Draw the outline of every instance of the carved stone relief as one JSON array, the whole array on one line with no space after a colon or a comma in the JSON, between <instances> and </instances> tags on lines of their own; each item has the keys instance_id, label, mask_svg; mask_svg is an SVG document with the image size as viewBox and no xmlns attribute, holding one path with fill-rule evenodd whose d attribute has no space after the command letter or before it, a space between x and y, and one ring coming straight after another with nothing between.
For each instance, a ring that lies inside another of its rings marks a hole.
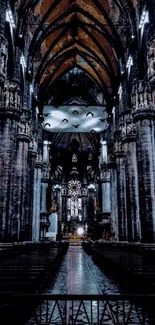
<instances>
[{"instance_id":1,"label":"carved stone relief","mask_svg":"<svg viewBox=\"0 0 155 325\"><path fill-rule=\"evenodd\" d=\"M20 110L20 89L19 85L13 82L6 81L3 91L4 91L3 103L4 107L11 108L16 110Z\"/></svg>"},{"instance_id":2,"label":"carved stone relief","mask_svg":"<svg viewBox=\"0 0 155 325\"><path fill-rule=\"evenodd\" d=\"M5 79L7 74L7 47L6 42L4 38L0 37L0 82L4 82Z\"/></svg>"},{"instance_id":3,"label":"carved stone relief","mask_svg":"<svg viewBox=\"0 0 155 325\"><path fill-rule=\"evenodd\" d=\"M155 41L154 39L148 47L147 59L148 69L148 77L151 83L152 82L153 82L155 78Z\"/></svg>"},{"instance_id":4,"label":"carved stone relief","mask_svg":"<svg viewBox=\"0 0 155 325\"><path fill-rule=\"evenodd\" d=\"M26 135L30 136L30 125L29 112L23 110L21 115L20 120L18 124L18 133L22 134L26 134Z\"/></svg>"},{"instance_id":5,"label":"carved stone relief","mask_svg":"<svg viewBox=\"0 0 155 325\"><path fill-rule=\"evenodd\" d=\"M145 109L153 106L152 93L149 84L143 80L140 80L138 83L133 86L132 90L132 94L131 98L132 106L134 110L141 109Z\"/></svg>"}]
</instances>

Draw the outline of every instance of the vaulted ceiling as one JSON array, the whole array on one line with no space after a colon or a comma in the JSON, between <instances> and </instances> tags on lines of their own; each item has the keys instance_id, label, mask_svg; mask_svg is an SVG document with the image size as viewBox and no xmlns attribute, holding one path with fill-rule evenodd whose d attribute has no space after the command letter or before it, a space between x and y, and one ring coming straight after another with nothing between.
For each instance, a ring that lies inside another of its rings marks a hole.
<instances>
[{"instance_id":1,"label":"vaulted ceiling","mask_svg":"<svg viewBox=\"0 0 155 325\"><path fill-rule=\"evenodd\" d=\"M25 0L18 3L19 7L19 18L22 17L22 24L20 24L20 29L24 28L24 24L29 25L29 34L31 41L29 48L29 64L33 62L35 82L39 85L40 99L43 103L50 93L51 89L62 76L76 67L88 75L100 89L103 93L106 101L117 92L120 74L119 67L119 59L123 54L123 46L122 41L117 29L120 24L120 18L124 23L124 18L128 19L129 33L133 26L132 20L133 12L136 1L110 0L43 0Z\"/></svg>"},{"instance_id":2,"label":"vaulted ceiling","mask_svg":"<svg viewBox=\"0 0 155 325\"><path fill-rule=\"evenodd\" d=\"M52 142L56 147L60 147L64 149L64 145L70 143L71 137L81 143L81 150L86 151L89 146L96 155L99 149L99 134L95 130L103 131L107 125L106 119L108 115L103 110L105 106L107 111L110 115L113 104L113 101L118 91L121 74L120 67L125 69L124 52L131 37L135 32L135 8L137 4L137 0L17 0L17 6L19 21L19 35L26 35L28 56L28 70L33 79L39 100L40 112L44 117L43 125L45 128L44 133L47 138L53 139ZM68 105L67 118L63 118L62 112ZM78 114L78 116L74 116L75 109ZM67 127L67 133L63 133L65 128ZM55 121L52 115L56 114ZM55 131L56 123L57 121L57 131ZM87 114L91 111L91 116ZM94 124L97 120L99 124ZM74 124L79 127L74 128ZM88 123L91 129L88 129ZM53 129L56 134L52 133ZM85 129L83 125L87 125Z\"/></svg>"}]
</instances>

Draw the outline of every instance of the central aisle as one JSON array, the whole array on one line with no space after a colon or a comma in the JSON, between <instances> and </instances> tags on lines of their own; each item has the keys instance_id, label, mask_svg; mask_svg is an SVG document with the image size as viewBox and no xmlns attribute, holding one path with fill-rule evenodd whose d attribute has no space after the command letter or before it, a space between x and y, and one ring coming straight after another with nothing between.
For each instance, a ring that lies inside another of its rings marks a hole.
<instances>
[{"instance_id":1,"label":"central aisle","mask_svg":"<svg viewBox=\"0 0 155 325\"><path fill-rule=\"evenodd\" d=\"M119 286L111 278L107 276L95 265L90 256L86 254L82 247L78 246L69 246L68 250L62 261L59 269L54 277L51 282L50 286L46 289L45 293L60 294L105 294L120 293Z\"/></svg>"},{"instance_id":2,"label":"central aisle","mask_svg":"<svg viewBox=\"0 0 155 325\"><path fill-rule=\"evenodd\" d=\"M136 325L141 324L139 316L142 311L131 310L131 306L129 302L124 303L112 301L108 304L103 300L102 302L102 294L120 294L119 286L114 281L114 280L105 275L93 262L90 256L86 254L82 247L76 246L69 246L68 250L64 257L58 270L57 271L45 293L53 295L55 294L62 295L70 294L77 295L81 295L85 294L90 295L96 294L101 296L101 300L99 304L95 299L91 302L87 300L82 302L78 299L74 301L67 300L55 301L43 301L41 305L36 308L31 317L25 325L82 325L88 325L92 324L94 325L101 324L111 325L118 324L122 325L125 324L124 319L129 319L128 324ZM149 325L150 323L145 319L144 325Z\"/></svg>"}]
</instances>

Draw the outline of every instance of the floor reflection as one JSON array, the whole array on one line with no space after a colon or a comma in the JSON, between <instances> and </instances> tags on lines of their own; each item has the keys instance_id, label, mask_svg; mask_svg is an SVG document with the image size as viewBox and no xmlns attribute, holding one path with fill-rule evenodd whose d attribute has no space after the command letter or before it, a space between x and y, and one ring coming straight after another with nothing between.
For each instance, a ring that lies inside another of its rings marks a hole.
<instances>
[{"instance_id":1,"label":"floor reflection","mask_svg":"<svg viewBox=\"0 0 155 325\"><path fill-rule=\"evenodd\" d=\"M98 295L107 294L121 293L119 287L114 280L106 275L95 265L90 256L83 251L82 247L76 246L70 246L61 263L61 265L54 278L52 278L49 286L44 293L55 294L76 294L74 295L83 294L100 294ZM124 324L124 313L123 308L125 308L125 312L127 316L130 311L130 303L126 303L125 307L121 303L112 302L107 305L106 301L100 303L100 311L98 315L99 306L97 301L82 301L84 302L76 301L72 302L67 300L67 307L65 304L65 300L58 303L59 305L55 307L55 302L50 301L48 305L48 316L47 313L47 303L45 302L39 307L29 320L26 325L34 325L38 324L42 325L46 324L45 320L48 318L48 324L58 325L62 324L62 320L67 315L67 325L74 324L85 325L92 324L97 325L100 318L101 324L112 325L117 323L116 319L118 310L119 310L119 324ZM141 324L139 314L142 314L142 311L137 312L133 310L126 324L130 324L134 325ZM150 324L146 320L143 324ZM66 307L68 312L66 314ZM38 321L36 322L37 317Z\"/></svg>"}]
</instances>

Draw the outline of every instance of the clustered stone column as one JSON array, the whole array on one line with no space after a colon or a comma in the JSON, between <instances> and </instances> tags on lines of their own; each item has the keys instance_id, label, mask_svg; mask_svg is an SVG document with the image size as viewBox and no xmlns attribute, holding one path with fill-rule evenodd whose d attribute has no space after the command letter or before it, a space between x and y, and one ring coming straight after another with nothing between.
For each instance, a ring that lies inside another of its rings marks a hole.
<instances>
[{"instance_id":1,"label":"clustered stone column","mask_svg":"<svg viewBox=\"0 0 155 325\"><path fill-rule=\"evenodd\" d=\"M82 203L82 209L83 221L86 222L87 222L88 218L88 203L87 190L85 186L85 184L81 191Z\"/></svg>"},{"instance_id":2,"label":"clustered stone column","mask_svg":"<svg viewBox=\"0 0 155 325\"><path fill-rule=\"evenodd\" d=\"M137 134L136 132L136 128L133 122L132 117L131 110L127 110L123 112L124 120L124 125L122 128L122 135L121 133L122 141L122 147L124 152L125 162L126 191L127 211L127 235L128 241L140 241L141 239L140 215L139 210L139 203L138 180L138 170L137 166L136 145L136 138Z\"/></svg>"},{"instance_id":3,"label":"clustered stone column","mask_svg":"<svg viewBox=\"0 0 155 325\"><path fill-rule=\"evenodd\" d=\"M111 207L111 229L112 237L117 241L119 240L118 225L118 213L117 194L117 177L116 162L114 158L114 155L109 155L108 163L108 167L110 171L110 189Z\"/></svg>"},{"instance_id":4,"label":"clustered stone column","mask_svg":"<svg viewBox=\"0 0 155 325\"><path fill-rule=\"evenodd\" d=\"M49 184L50 172L49 155L49 141L44 140L43 143L43 169L41 185L41 212L47 212L48 209L47 198Z\"/></svg>"},{"instance_id":5,"label":"clustered stone column","mask_svg":"<svg viewBox=\"0 0 155 325\"><path fill-rule=\"evenodd\" d=\"M67 215L67 198L68 200L67 195L67 187L68 186L64 185L61 191L62 201L62 220L61 231L63 231L66 221Z\"/></svg>"},{"instance_id":6,"label":"clustered stone column","mask_svg":"<svg viewBox=\"0 0 155 325\"><path fill-rule=\"evenodd\" d=\"M105 219L110 216L111 209L110 194L110 173L108 169L107 160L107 145L106 141L101 140L101 146L100 169L100 177L102 196L102 214Z\"/></svg>"},{"instance_id":7,"label":"clustered stone column","mask_svg":"<svg viewBox=\"0 0 155 325\"><path fill-rule=\"evenodd\" d=\"M59 188L59 185L56 189L56 199L58 206L58 213L57 211L58 215L58 233L62 232L61 231L62 214L62 202L61 189L61 185Z\"/></svg>"},{"instance_id":8,"label":"clustered stone column","mask_svg":"<svg viewBox=\"0 0 155 325\"><path fill-rule=\"evenodd\" d=\"M94 195L95 197L94 192L94 187L91 187L91 184L90 187L88 185L88 211L87 209L88 213L87 215L88 217L88 224L92 224L91 223L93 224L94 220Z\"/></svg>"},{"instance_id":9,"label":"clustered stone column","mask_svg":"<svg viewBox=\"0 0 155 325\"><path fill-rule=\"evenodd\" d=\"M26 110L23 109L18 125L17 142L17 148L16 171L15 179L16 187L15 191L16 195L16 200L17 210L16 219L18 232L18 240L27 239L27 241L30 237L29 221L29 195L28 191L29 189L28 156L29 144L31 140L30 133L29 121L30 119L30 111Z\"/></svg>"},{"instance_id":10,"label":"clustered stone column","mask_svg":"<svg viewBox=\"0 0 155 325\"><path fill-rule=\"evenodd\" d=\"M41 189L41 185L42 167L42 163L38 158L38 162L37 159L34 166L34 183L33 202L33 214L32 233L32 240L35 241L39 241L40 237L40 205Z\"/></svg>"},{"instance_id":11,"label":"clustered stone column","mask_svg":"<svg viewBox=\"0 0 155 325\"><path fill-rule=\"evenodd\" d=\"M20 115L20 90L19 85L15 82L11 82L6 80L1 87L0 113L0 144L1 142L0 151L0 185L1 183L0 200L1 203L0 210L1 217L0 222L0 235L3 241L4 240L11 238L13 234L13 226L16 221L16 203L13 198L14 198L14 182L16 155L16 141L18 129L18 123Z\"/></svg>"},{"instance_id":12,"label":"clustered stone column","mask_svg":"<svg viewBox=\"0 0 155 325\"><path fill-rule=\"evenodd\" d=\"M117 228L116 223L118 226L118 238L120 241L149 242L155 242L155 156L155 127L154 123L155 119L155 111L152 98L152 92L148 83L141 80L133 85L131 102L132 106L132 109L124 109L121 114L119 126L119 130L115 131L114 136L114 153L112 161L110 162L111 174L111 228L114 233L117 233ZM117 187L117 203L116 200L116 185ZM117 213L118 215L118 223L117 220Z\"/></svg>"},{"instance_id":13,"label":"clustered stone column","mask_svg":"<svg viewBox=\"0 0 155 325\"><path fill-rule=\"evenodd\" d=\"M137 97L135 109L133 113L133 119L137 129L137 155L138 169L139 191L139 205L140 211L141 225L142 241L147 242L155 242L155 152L154 139L155 131L154 126L155 114L155 110L152 104L151 95L150 89L149 89L147 84L142 81L138 85L136 93Z\"/></svg>"},{"instance_id":14,"label":"clustered stone column","mask_svg":"<svg viewBox=\"0 0 155 325\"><path fill-rule=\"evenodd\" d=\"M120 131L116 131L115 134L114 154L115 155L117 174L117 189L118 209L118 224L119 240L122 241L127 241L127 215L126 196L126 190L125 171L125 164L124 153L122 149L122 146L120 138Z\"/></svg>"}]
</instances>

